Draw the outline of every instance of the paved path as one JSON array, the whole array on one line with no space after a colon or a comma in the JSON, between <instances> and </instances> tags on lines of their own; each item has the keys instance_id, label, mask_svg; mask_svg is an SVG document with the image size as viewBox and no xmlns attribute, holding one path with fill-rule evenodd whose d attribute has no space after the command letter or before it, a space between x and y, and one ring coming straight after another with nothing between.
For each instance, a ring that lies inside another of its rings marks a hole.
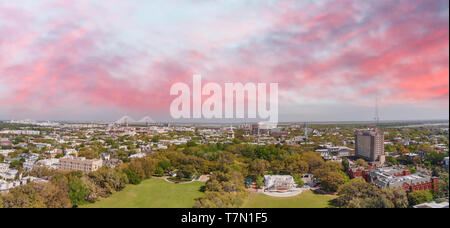
<instances>
[{"instance_id":1,"label":"paved path","mask_svg":"<svg viewBox=\"0 0 450 228\"><path fill-rule=\"evenodd\" d=\"M295 190L287 192L263 192L263 194L264 194L275 197L291 197L296 196L302 193L303 191L303 189L301 188L296 188Z\"/></svg>"}]
</instances>

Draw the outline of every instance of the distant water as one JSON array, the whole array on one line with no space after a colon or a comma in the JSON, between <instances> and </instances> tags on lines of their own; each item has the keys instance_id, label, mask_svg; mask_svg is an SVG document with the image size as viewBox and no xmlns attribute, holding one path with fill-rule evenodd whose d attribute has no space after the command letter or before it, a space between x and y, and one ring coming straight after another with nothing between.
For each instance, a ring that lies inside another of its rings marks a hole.
<instances>
[{"instance_id":1,"label":"distant water","mask_svg":"<svg viewBox=\"0 0 450 228\"><path fill-rule=\"evenodd\" d=\"M394 128L411 127L419 127L436 126L447 126L448 128L449 124L448 122L442 123L431 123L415 124L406 125L394 126L388 128Z\"/></svg>"}]
</instances>

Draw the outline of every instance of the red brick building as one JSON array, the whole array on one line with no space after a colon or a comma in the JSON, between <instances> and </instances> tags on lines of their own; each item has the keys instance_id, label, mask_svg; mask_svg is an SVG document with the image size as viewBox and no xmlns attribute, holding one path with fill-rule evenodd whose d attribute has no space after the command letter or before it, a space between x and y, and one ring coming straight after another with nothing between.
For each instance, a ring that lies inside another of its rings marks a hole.
<instances>
[{"instance_id":1,"label":"red brick building","mask_svg":"<svg viewBox=\"0 0 450 228\"><path fill-rule=\"evenodd\" d=\"M382 188L389 187L395 187L404 189L407 192L412 192L418 190L429 190L435 192L439 191L439 178L423 173L418 173L412 174L411 171L405 168L393 167L387 167L375 169L371 167L366 168L362 167L350 167L347 171L350 178L363 178L368 182Z\"/></svg>"}]
</instances>

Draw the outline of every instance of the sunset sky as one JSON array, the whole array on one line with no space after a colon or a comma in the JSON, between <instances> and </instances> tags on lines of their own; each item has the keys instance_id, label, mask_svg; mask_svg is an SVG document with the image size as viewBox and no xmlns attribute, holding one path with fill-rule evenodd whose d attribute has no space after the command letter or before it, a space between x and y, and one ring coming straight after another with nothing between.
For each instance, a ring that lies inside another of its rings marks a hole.
<instances>
[{"instance_id":1,"label":"sunset sky","mask_svg":"<svg viewBox=\"0 0 450 228\"><path fill-rule=\"evenodd\" d=\"M205 82L279 82L280 121L331 121L372 120L374 115L375 94L378 94L381 120L424 119L449 119L449 0L338 0L334 1L280 0L97 0L65 0L59 1L39 0L0 0L0 119L71 120L115 120L126 114L138 119L148 115L159 121L170 121L169 106L174 98L169 95L170 86L177 81L191 84L193 73L202 74Z\"/></svg>"}]
</instances>

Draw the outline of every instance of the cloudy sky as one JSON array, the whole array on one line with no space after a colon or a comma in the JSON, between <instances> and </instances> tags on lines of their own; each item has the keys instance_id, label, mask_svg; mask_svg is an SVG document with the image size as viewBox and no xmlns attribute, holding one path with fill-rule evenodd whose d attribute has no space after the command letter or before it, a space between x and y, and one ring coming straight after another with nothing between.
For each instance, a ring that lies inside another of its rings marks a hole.
<instances>
[{"instance_id":1,"label":"cloudy sky","mask_svg":"<svg viewBox=\"0 0 450 228\"><path fill-rule=\"evenodd\" d=\"M449 4L447 0L337 0L333 1L281 0L80 0L41 1L29 0L0 0L0 119L75 120L115 120L127 114L137 119L147 115L156 120L170 120L169 107L174 97L169 96L170 86L176 82L191 83L194 72L202 74L205 82L279 82L280 121L373 120L376 93L379 101L381 119L388 120L415 119L449 119Z\"/></svg>"}]
</instances>

